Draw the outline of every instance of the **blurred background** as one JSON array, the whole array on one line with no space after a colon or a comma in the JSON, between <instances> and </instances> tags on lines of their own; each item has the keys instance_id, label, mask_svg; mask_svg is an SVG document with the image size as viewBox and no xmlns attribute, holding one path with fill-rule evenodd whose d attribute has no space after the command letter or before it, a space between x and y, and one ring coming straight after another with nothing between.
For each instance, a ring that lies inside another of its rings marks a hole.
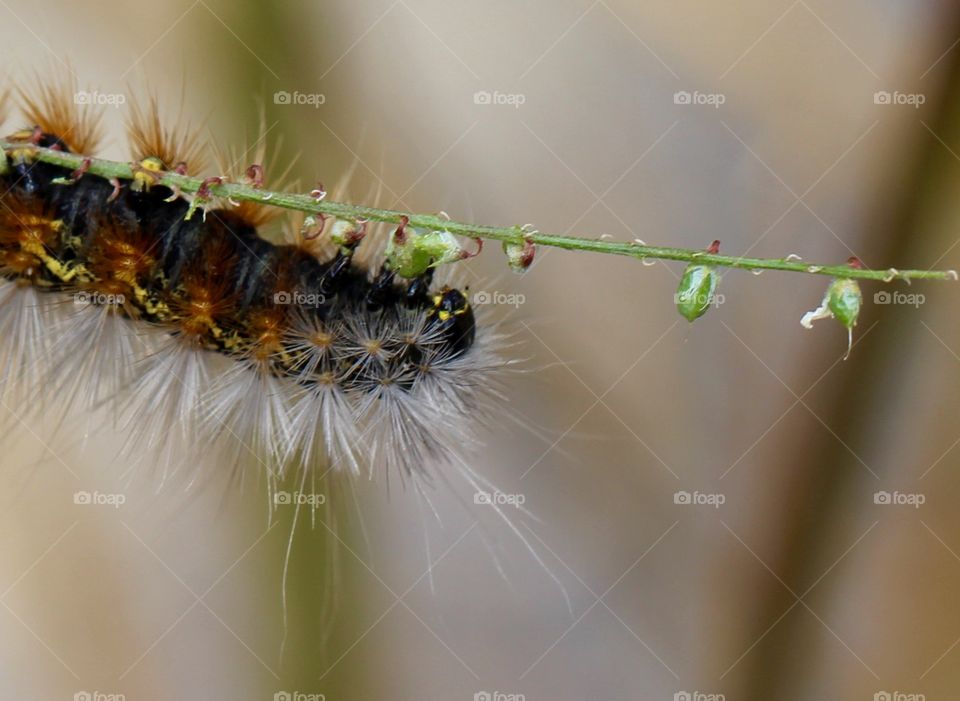
<instances>
[{"instance_id":1,"label":"blurred background","mask_svg":"<svg viewBox=\"0 0 960 701\"><path fill-rule=\"evenodd\" d=\"M801 329L799 317L819 304L827 279L806 274L725 272L721 304L693 326L678 317L671 300L682 266L544 249L524 277L510 275L495 245L463 272L472 289L501 302L484 310L516 333L531 372L512 380L509 418L485 435L487 447L469 463L537 517L511 516L514 529L494 516L454 474L430 494L431 507L384 478L356 485L333 500L337 531L300 521L291 551L284 626L282 572L293 519L282 509L268 522L262 481L230 486L227 466L204 465L203 486L122 480L116 450L123 439L104 418L78 417L69 433L15 420L0 452L0 690L7 699L464 699L522 701L573 699L861 699L952 698L960 684L960 521L958 517L960 293L948 283L864 287L865 305L847 362L845 330L831 321ZM334 183L356 162L350 198L405 209L503 225L534 223L539 230L698 248L720 238L726 253L837 263L857 254L869 267L960 267L960 8L946 0L737 0L733 2L590 0L459 2L382 0L263 3L204 0L140 4L3 0L0 27L8 85L75 73L82 88L108 95L159 94L172 119L180 109L222 145L241 147L265 105L270 146L306 187ZM124 106L103 105L110 138L102 154L125 159ZM73 504L78 489L124 495L120 508Z\"/></svg>"}]
</instances>

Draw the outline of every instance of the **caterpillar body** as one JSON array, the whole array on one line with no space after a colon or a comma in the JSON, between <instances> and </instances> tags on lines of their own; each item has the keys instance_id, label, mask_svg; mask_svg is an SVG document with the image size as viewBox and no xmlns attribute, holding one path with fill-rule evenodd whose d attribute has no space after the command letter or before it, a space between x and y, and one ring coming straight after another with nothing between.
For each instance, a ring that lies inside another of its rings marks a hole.
<instances>
[{"instance_id":1,"label":"caterpillar body","mask_svg":"<svg viewBox=\"0 0 960 701\"><path fill-rule=\"evenodd\" d=\"M59 404L97 406L109 401L127 435L130 456L154 450L194 457L211 446L229 445L237 462L249 454L281 476L291 465L307 470L380 468L421 476L430 465L460 462L463 449L476 442L476 427L490 414L500 372L509 364L500 354L500 335L478 323L464 292L454 287L432 285L432 270L406 283L388 269L364 265L355 254L363 236L356 235L331 253L305 240L282 244L269 241L259 231L265 217L260 206L223 202L194 214L195 203L154 182L158 172L189 169L198 156L180 133L163 130L156 115L135 111L130 130L135 150L134 179L121 184L35 160L30 149L40 146L91 155L97 123L62 91L46 89L37 98L23 97L30 127L8 138L24 145L8 153L8 166L0 178L0 372L3 398L51 383Z\"/></svg>"}]
</instances>

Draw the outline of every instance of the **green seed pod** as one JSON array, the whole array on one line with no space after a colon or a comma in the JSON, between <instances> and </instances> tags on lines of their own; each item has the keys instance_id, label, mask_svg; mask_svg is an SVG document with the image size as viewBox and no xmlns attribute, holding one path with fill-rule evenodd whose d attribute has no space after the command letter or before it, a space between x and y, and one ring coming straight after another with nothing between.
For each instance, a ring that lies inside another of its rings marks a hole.
<instances>
[{"instance_id":1,"label":"green seed pod","mask_svg":"<svg viewBox=\"0 0 960 701\"><path fill-rule=\"evenodd\" d=\"M852 330L856 323L862 304L862 294L858 283L854 280L847 278L835 278L827 289L819 308L806 313L801 320L801 324L806 328L811 328L814 321L824 318L834 318L842 324L848 331L848 349L845 358L849 356L852 345Z\"/></svg>"},{"instance_id":2,"label":"green seed pod","mask_svg":"<svg viewBox=\"0 0 960 701\"><path fill-rule=\"evenodd\" d=\"M464 249L454 235L446 231L433 231L421 233L405 224L389 240L385 253L387 266L402 277L409 279L419 277L432 267L461 260L465 257Z\"/></svg>"},{"instance_id":3,"label":"green seed pod","mask_svg":"<svg viewBox=\"0 0 960 701\"><path fill-rule=\"evenodd\" d=\"M678 310L682 316L691 322L702 316L713 302L719 278L714 268L710 266L697 264L689 264L685 270L674 298Z\"/></svg>"},{"instance_id":4,"label":"green seed pod","mask_svg":"<svg viewBox=\"0 0 960 701\"><path fill-rule=\"evenodd\" d=\"M844 278L838 278L828 287L827 298L829 308L837 320L849 329L856 325L857 320L862 303L862 295L859 285L855 280Z\"/></svg>"}]
</instances>

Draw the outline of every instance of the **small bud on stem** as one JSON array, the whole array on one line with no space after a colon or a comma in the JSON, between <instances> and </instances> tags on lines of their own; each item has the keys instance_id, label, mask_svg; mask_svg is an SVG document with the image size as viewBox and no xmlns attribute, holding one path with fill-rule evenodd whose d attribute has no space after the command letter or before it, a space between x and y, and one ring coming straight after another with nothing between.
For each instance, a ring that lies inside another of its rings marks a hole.
<instances>
[{"instance_id":1,"label":"small bud on stem","mask_svg":"<svg viewBox=\"0 0 960 701\"><path fill-rule=\"evenodd\" d=\"M715 294L719 281L719 277L713 266L690 263L684 271L675 296L675 303L680 314L691 323L703 315L715 299ZM709 254L714 255L719 253L720 242L716 239L705 251Z\"/></svg>"},{"instance_id":2,"label":"small bud on stem","mask_svg":"<svg viewBox=\"0 0 960 701\"><path fill-rule=\"evenodd\" d=\"M842 277L834 279L827 289L820 306L816 309L806 313L801 320L801 324L806 328L811 329L814 321L824 318L834 318L848 330L848 348L844 359L848 359L852 346L852 329L856 324L862 304L862 294L858 283L854 280ZM858 258L852 256L848 261L848 265L854 269L862 269L862 264Z\"/></svg>"}]
</instances>

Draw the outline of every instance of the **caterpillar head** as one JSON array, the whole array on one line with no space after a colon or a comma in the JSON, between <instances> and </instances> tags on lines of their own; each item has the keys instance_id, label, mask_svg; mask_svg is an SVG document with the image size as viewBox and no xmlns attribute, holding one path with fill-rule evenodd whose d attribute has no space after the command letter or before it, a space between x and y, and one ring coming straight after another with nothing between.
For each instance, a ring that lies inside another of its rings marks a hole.
<instances>
[{"instance_id":1,"label":"caterpillar head","mask_svg":"<svg viewBox=\"0 0 960 701\"><path fill-rule=\"evenodd\" d=\"M433 323L439 327L447 338L456 354L462 353L469 349L475 339L475 318L471 307L466 297L459 289L445 287L431 298L432 306L428 314Z\"/></svg>"}]
</instances>

